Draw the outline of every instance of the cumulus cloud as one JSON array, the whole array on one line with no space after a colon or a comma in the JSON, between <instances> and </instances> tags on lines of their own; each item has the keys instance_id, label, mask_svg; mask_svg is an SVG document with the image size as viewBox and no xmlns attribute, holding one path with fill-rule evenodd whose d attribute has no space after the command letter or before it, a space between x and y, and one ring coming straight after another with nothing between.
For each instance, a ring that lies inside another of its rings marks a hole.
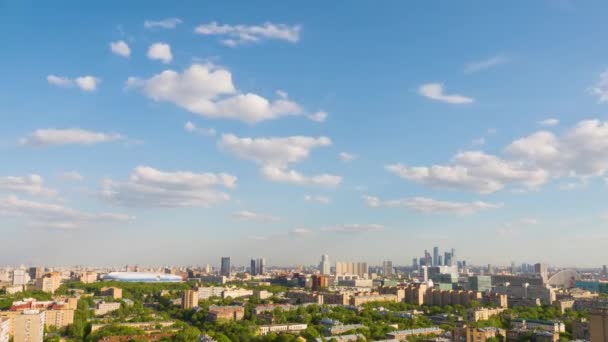
<instances>
[{"instance_id":1,"label":"cumulus cloud","mask_svg":"<svg viewBox=\"0 0 608 342\"><path fill-rule=\"evenodd\" d=\"M411 167L400 163L387 165L386 169L404 179L435 187L472 190L481 193L491 193L501 190L510 185L517 190L531 190L536 189L550 180L571 177L583 182L592 177L605 177L608 172L608 123L597 120L583 120L560 135L542 130L512 141L504 150L504 158L478 151L468 151L457 153L450 165L442 165Z\"/></svg>"},{"instance_id":2,"label":"cumulus cloud","mask_svg":"<svg viewBox=\"0 0 608 342\"><path fill-rule=\"evenodd\" d=\"M438 188L445 188L469 190L481 193L491 193L501 190L508 185L520 186L529 189L534 189L546 182L549 177L548 173L543 169L527 166L521 162L507 160L478 151L466 151L457 154L453 159L451 165L436 165L428 167L411 167L399 163L386 166L387 171L395 174L404 179Z\"/></svg>"},{"instance_id":3,"label":"cumulus cloud","mask_svg":"<svg viewBox=\"0 0 608 342\"><path fill-rule=\"evenodd\" d=\"M242 211L234 212L232 215L233 218L241 220L254 221L271 222L275 222L280 220L281 219L277 217L264 214L257 213L252 211L248 211L244 210L246 211Z\"/></svg>"},{"instance_id":4,"label":"cumulus cloud","mask_svg":"<svg viewBox=\"0 0 608 342\"><path fill-rule=\"evenodd\" d=\"M20 140L21 145L36 146L65 145L70 144L78 144L87 145L111 142L124 139L121 135L116 133L107 133L97 132L75 128L70 129L40 129L36 130Z\"/></svg>"},{"instance_id":5,"label":"cumulus cloud","mask_svg":"<svg viewBox=\"0 0 608 342\"><path fill-rule=\"evenodd\" d=\"M172 29L176 28L177 25L182 23L182 20L178 18L167 18L160 20L156 21L152 20L146 20L144 23L144 28L149 29Z\"/></svg>"},{"instance_id":6,"label":"cumulus cloud","mask_svg":"<svg viewBox=\"0 0 608 342\"><path fill-rule=\"evenodd\" d=\"M601 103L608 102L608 70L605 70L605 71L601 73L598 82L590 89L590 93L598 98L598 102Z\"/></svg>"},{"instance_id":7,"label":"cumulus cloud","mask_svg":"<svg viewBox=\"0 0 608 342\"><path fill-rule=\"evenodd\" d=\"M344 162L351 162L357 159L358 157L357 155L345 152L340 152L339 156L341 161Z\"/></svg>"},{"instance_id":8,"label":"cumulus cloud","mask_svg":"<svg viewBox=\"0 0 608 342\"><path fill-rule=\"evenodd\" d=\"M321 231L326 232L332 232L348 234L353 234L367 232L380 232L384 230L384 226L379 224L344 224L340 225L336 225L321 228Z\"/></svg>"},{"instance_id":9,"label":"cumulus cloud","mask_svg":"<svg viewBox=\"0 0 608 342\"><path fill-rule=\"evenodd\" d=\"M369 207L377 208L378 207L389 207L387 208L403 207L414 211L431 214L444 214L467 215L471 215L483 210L490 209L500 208L502 204L496 204L479 201L467 202L454 202L442 201L424 197L417 197L392 200L381 200L377 197L371 196L363 196L363 198Z\"/></svg>"},{"instance_id":10,"label":"cumulus cloud","mask_svg":"<svg viewBox=\"0 0 608 342\"><path fill-rule=\"evenodd\" d=\"M508 62L508 58L502 55L497 55L486 59L473 62L470 63L465 66L465 73L473 73L486 70Z\"/></svg>"},{"instance_id":11,"label":"cumulus cloud","mask_svg":"<svg viewBox=\"0 0 608 342\"><path fill-rule=\"evenodd\" d=\"M15 196L10 196L5 198L0 198L0 216L23 218L27 220L31 225L55 229L73 229L86 226L110 222L124 222L134 219L131 216L120 213L86 213L63 205L25 200L21 199Z\"/></svg>"},{"instance_id":12,"label":"cumulus cloud","mask_svg":"<svg viewBox=\"0 0 608 342\"><path fill-rule=\"evenodd\" d=\"M124 57L128 57L131 55L131 51L128 45L125 41L121 40L114 42L110 42L110 44L109 44L111 52L117 55Z\"/></svg>"},{"instance_id":13,"label":"cumulus cloud","mask_svg":"<svg viewBox=\"0 0 608 342\"><path fill-rule=\"evenodd\" d=\"M52 85L63 87L71 87L75 85L85 92L92 92L97 90L98 86L102 79L89 75L85 76L81 76L74 79L71 79L67 77L52 75L47 75L47 82Z\"/></svg>"},{"instance_id":14,"label":"cumulus cloud","mask_svg":"<svg viewBox=\"0 0 608 342\"><path fill-rule=\"evenodd\" d=\"M265 40L280 40L295 43L299 41L300 36L301 26L295 25L275 24L268 21L262 25L229 25L225 24L221 25L216 22L200 25L195 28L195 34L221 37L220 41L224 46L235 47L241 45L261 42Z\"/></svg>"},{"instance_id":15,"label":"cumulus cloud","mask_svg":"<svg viewBox=\"0 0 608 342\"><path fill-rule=\"evenodd\" d=\"M0 176L0 191L25 193L26 194L38 196L52 196L56 195L56 191L45 186L43 177L36 174L32 174L25 176Z\"/></svg>"},{"instance_id":16,"label":"cumulus cloud","mask_svg":"<svg viewBox=\"0 0 608 342\"><path fill-rule=\"evenodd\" d=\"M184 129L188 132L193 133L197 133L206 136L215 136L217 131L213 128L209 128L199 127L197 126L193 123L189 121L184 124Z\"/></svg>"},{"instance_id":17,"label":"cumulus cloud","mask_svg":"<svg viewBox=\"0 0 608 342\"><path fill-rule=\"evenodd\" d=\"M544 126L555 126L559 124L560 122L560 120L555 118L549 118L538 122L539 125Z\"/></svg>"},{"instance_id":18,"label":"cumulus cloud","mask_svg":"<svg viewBox=\"0 0 608 342\"><path fill-rule=\"evenodd\" d=\"M148 166L138 166L131 173L128 181L118 182L108 179L104 180L101 191L102 198L120 205L134 207L208 207L229 200L230 195L220 190L221 188L232 189L236 187L237 177L226 173L197 173L186 171L165 172Z\"/></svg>"},{"instance_id":19,"label":"cumulus cloud","mask_svg":"<svg viewBox=\"0 0 608 342\"><path fill-rule=\"evenodd\" d=\"M304 198L305 201L310 202L316 202L322 204L329 204L330 200L327 196L317 195L305 195Z\"/></svg>"},{"instance_id":20,"label":"cumulus cloud","mask_svg":"<svg viewBox=\"0 0 608 342\"><path fill-rule=\"evenodd\" d=\"M326 121L326 120L328 116L327 112L323 111L318 111L318 112L308 115L308 118L312 121L321 123Z\"/></svg>"},{"instance_id":21,"label":"cumulus cloud","mask_svg":"<svg viewBox=\"0 0 608 342\"><path fill-rule=\"evenodd\" d=\"M331 140L326 137L320 137L316 138L301 136L281 137L259 138L241 138L232 134L224 134L218 142L218 147L236 156L241 159L250 160L260 165L262 174L268 179L273 181L303 185L309 184L332 187L337 185L342 181L341 177L329 174L324 174L312 176L306 176L297 171L288 169L289 164L296 163L308 158L312 149L331 145Z\"/></svg>"},{"instance_id":22,"label":"cumulus cloud","mask_svg":"<svg viewBox=\"0 0 608 342\"><path fill-rule=\"evenodd\" d=\"M209 118L219 118L239 120L251 124L267 120L275 119L289 115L300 115L304 114L300 105L284 97L273 100L269 100L259 95L252 93L240 93L233 84L231 71L209 64L194 64L181 73L171 70L166 70L148 79L142 79L131 77L127 80L127 88L136 88L141 90L144 95L155 101L172 103L193 113Z\"/></svg>"},{"instance_id":23,"label":"cumulus cloud","mask_svg":"<svg viewBox=\"0 0 608 342\"><path fill-rule=\"evenodd\" d=\"M472 98L461 95L455 94L451 94L449 95L444 93L443 85L439 83L428 83L420 86L419 90L419 94L425 97L435 100L452 104L468 104L474 102Z\"/></svg>"},{"instance_id":24,"label":"cumulus cloud","mask_svg":"<svg viewBox=\"0 0 608 342\"><path fill-rule=\"evenodd\" d=\"M167 64L171 62L173 58L170 45L165 43L155 43L150 45L147 53L147 57L152 60L158 60L165 64Z\"/></svg>"}]
</instances>

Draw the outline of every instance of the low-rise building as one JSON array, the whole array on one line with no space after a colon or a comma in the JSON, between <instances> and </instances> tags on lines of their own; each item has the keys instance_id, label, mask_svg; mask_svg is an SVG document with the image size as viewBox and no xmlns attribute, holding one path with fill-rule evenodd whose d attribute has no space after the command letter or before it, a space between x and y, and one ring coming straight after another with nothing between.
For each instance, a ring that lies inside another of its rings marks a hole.
<instances>
[{"instance_id":1,"label":"low-rise building","mask_svg":"<svg viewBox=\"0 0 608 342\"><path fill-rule=\"evenodd\" d=\"M488 320L490 317L498 315L503 312L506 308L480 308L478 309L471 309L466 311L466 317L467 321L474 322Z\"/></svg>"},{"instance_id":2,"label":"low-rise building","mask_svg":"<svg viewBox=\"0 0 608 342\"><path fill-rule=\"evenodd\" d=\"M109 296L116 300L117 299L122 299L123 293L122 288L114 287L102 287L99 293L103 296Z\"/></svg>"},{"instance_id":3,"label":"low-rise building","mask_svg":"<svg viewBox=\"0 0 608 342\"><path fill-rule=\"evenodd\" d=\"M290 323L288 324L284 324L264 325L260 326L259 329L260 335L264 336L270 333L298 333L303 330L307 329L307 324L295 323Z\"/></svg>"},{"instance_id":4,"label":"low-rise building","mask_svg":"<svg viewBox=\"0 0 608 342\"><path fill-rule=\"evenodd\" d=\"M222 298L229 298L227 297L235 298L251 296L253 295L253 290L251 290L240 288L237 288L233 289L227 289L222 292Z\"/></svg>"},{"instance_id":5,"label":"low-rise building","mask_svg":"<svg viewBox=\"0 0 608 342\"><path fill-rule=\"evenodd\" d=\"M95 315L101 316L106 314L117 310L121 307L121 303L119 302L107 302L101 301L96 304L94 311Z\"/></svg>"},{"instance_id":6,"label":"low-rise building","mask_svg":"<svg viewBox=\"0 0 608 342\"><path fill-rule=\"evenodd\" d=\"M526 330L541 330L551 332L561 333L565 332L565 324L560 321L554 321L534 320L518 319L514 319L510 321L513 329Z\"/></svg>"},{"instance_id":7,"label":"low-rise building","mask_svg":"<svg viewBox=\"0 0 608 342\"><path fill-rule=\"evenodd\" d=\"M415 336L439 335L443 333L443 330L437 327L428 327L430 328L425 328L411 329L395 331L387 333L386 337L390 339L394 339L402 341L407 339L408 337Z\"/></svg>"},{"instance_id":8,"label":"low-rise building","mask_svg":"<svg viewBox=\"0 0 608 342\"><path fill-rule=\"evenodd\" d=\"M242 320L244 316L244 306L210 306L207 315L207 319L213 322L221 320Z\"/></svg>"},{"instance_id":9,"label":"low-rise building","mask_svg":"<svg viewBox=\"0 0 608 342\"><path fill-rule=\"evenodd\" d=\"M452 332L452 341L457 342L484 342L491 338L497 338L502 341L505 341L507 335L505 330L493 327L482 328L470 327L465 326L460 328L455 328Z\"/></svg>"}]
</instances>

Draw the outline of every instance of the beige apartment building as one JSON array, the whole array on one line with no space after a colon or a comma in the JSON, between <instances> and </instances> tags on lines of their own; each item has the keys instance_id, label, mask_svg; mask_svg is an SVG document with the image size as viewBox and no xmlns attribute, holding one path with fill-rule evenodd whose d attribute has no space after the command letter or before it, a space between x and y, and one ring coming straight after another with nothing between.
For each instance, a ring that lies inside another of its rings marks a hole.
<instances>
[{"instance_id":1,"label":"beige apartment building","mask_svg":"<svg viewBox=\"0 0 608 342\"><path fill-rule=\"evenodd\" d=\"M192 309L198 306L199 298L197 290L185 290L182 296L182 301L181 305L182 309L187 309L185 310Z\"/></svg>"},{"instance_id":2,"label":"beige apartment building","mask_svg":"<svg viewBox=\"0 0 608 342\"><path fill-rule=\"evenodd\" d=\"M590 340L593 342L603 342L608 341L608 308L600 308L591 310L589 317L589 324Z\"/></svg>"},{"instance_id":3,"label":"beige apartment building","mask_svg":"<svg viewBox=\"0 0 608 342\"><path fill-rule=\"evenodd\" d=\"M43 342L44 332L45 312L36 310L27 310L18 315L13 318L13 329L14 333L13 340L15 342Z\"/></svg>"},{"instance_id":4,"label":"beige apartment building","mask_svg":"<svg viewBox=\"0 0 608 342\"><path fill-rule=\"evenodd\" d=\"M52 272L46 274L40 278L36 280L35 288L40 291L49 293L53 293L60 287L61 283L61 275L57 272Z\"/></svg>"}]
</instances>

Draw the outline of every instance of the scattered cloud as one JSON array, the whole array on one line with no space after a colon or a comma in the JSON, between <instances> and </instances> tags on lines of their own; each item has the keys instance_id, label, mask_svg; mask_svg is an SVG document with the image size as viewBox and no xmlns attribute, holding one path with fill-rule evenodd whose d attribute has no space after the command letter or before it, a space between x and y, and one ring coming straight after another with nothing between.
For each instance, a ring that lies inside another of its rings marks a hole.
<instances>
[{"instance_id":1,"label":"scattered cloud","mask_svg":"<svg viewBox=\"0 0 608 342\"><path fill-rule=\"evenodd\" d=\"M328 116L327 112L323 111L318 111L318 112L311 114L307 116L311 121L318 122L320 123L325 122Z\"/></svg>"},{"instance_id":2,"label":"scattered cloud","mask_svg":"<svg viewBox=\"0 0 608 342\"><path fill-rule=\"evenodd\" d=\"M258 213L250 211L237 211L239 212L234 212L232 215L233 218L241 220L253 221L272 222L276 222L280 220L280 218L273 216Z\"/></svg>"},{"instance_id":3,"label":"scattered cloud","mask_svg":"<svg viewBox=\"0 0 608 342\"><path fill-rule=\"evenodd\" d=\"M0 191L11 192L17 192L37 196L46 196L51 197L56 195L56 191L45 186L43 177L36 174L31 174L26 176L0 176Z\"/></svg>"},{"instance_id":4,"label":"scattered cloud","mask_svg":"<svg viewBox=\"0 0 608 342\"><path fill-rule=\"evenodd\" d=\"M420 86L419 90L419 94L425 97L435 100L452 104L467 104L475 102L472 98L468 97L462 95L454 94L449 95L444 93L443 85L439 83L428 83Z\"/></svg>"},{"instance_id":5,"label":"scattered cloud","mask_svg":"<svg viewBox=\"0 0 608 342\"><path fill-rule=\"evenodd\" d=\"M471 145L474 146L481 146L485 145L486 141L487 140L483 137L479 137L481 138L477 138L473 140L472 139Z\"/></svg>"},{"instance_id":6,"label":"scattered cloud","mask_svg":"<svg viewBox=\"0 0 608 342\"><path fill-rule=\"evenodd\" d=\"M482 193L492 193L503 189L510 184L517 190L535 190L552 179L573 178L585 183L590 177L604 177L608 172L608 123L597 120L582 120L559 136L547 131L538 131L530 135L513 141L504 150L504 158L478 151L466 151L455 154L450 165L436 165L428 167L410 167L401 163L387 165L386 170L404 179L438 188L466 189Z\"/></svg>"},{"instance_id":7,"label":"scattered cloud","mask_svg":"<svg viewBox=\"0 0 608 342\"><path fill-rule=\"evenodd\" d=\"M321 228L321 231L326 232L332 232L350 234L360 233L367 232L380 232L384 230L384 226L379 224L344 224L340 225L336 225Z\"/></svg>"},{"instance_id":8,"label":"scattered cloud","mask_svg":"<svg viewBox=\"0 0 608 342\"><path fill-rule=\"evenodd\" d=\"M84 180L84 176L78 172L76 171L66 171L68 172L63 172L60 176L61 179L67 181L69 181L80 182Z\"/></svg>"},{"instance_id":9,"label":"scattered cloud","mask_svg":"<svg viewBox=\"0 0 608 342\"><path fill-rule=\"evenodd\" d=\"M40 129L36 130L20 140L20 144L30 146L40 146L61 145L76 144L87 145L117 141L124 139L120 134L114 133L107 133L97 132L76 128L72 128L70 129Z\"/></svg>"},{"instance_id":10,"label":"scattered cloud","mask_svg":"<svg viewBox=\"0 0 608 342\"><path fill-rule=\"evenodd\" d=\"M357 159L359 157L355 154L353 154L345 152L340 152L339 156L341 161L344 162L351 162Z\"/></svg>"},{"instance_id":11,"label":"scattered cloud","mask_svg":"<svg viewBox=\"0 0 608 342\"><path fill-rule=\"evenodd\" d=\"M175 29L177 25L182 23L182 20L178 18L168 18L156 21L150 20L146 20L144 23L144 28L149 29Z\"/></svg>"},{"instance_id":12,"label":"scattered cloud","mask_svg":"<svg viewBox=\"0 0 608 342\"><path fill-rule=\"evenodd\" d=\"M321 137L315 138L302 136L259 138L241 138L231 134L224 134L218 142L218 147L242 159L253 161L260 165L262 174L268 179L273 181L303 185L309 184L325 186L331 187L336 186L342 181L341 177L328 174L324 174L312 176L306 176L296 171L288 169L289 164L300 162L308 157L312 149L331 145L331 140L326 137Z\"/></svg>"},{"instance_id":13,"label":"scattered cloud","mask_svg":"<svg viewBox=\"0 0 608 342\"><path fill-rule=\"evenodd\" d=\"M10 196L5 198L0 198L0 216L23 218L27 220L31 225L36 226L53 229L76 229L82 227L103 223L112 222L123 222L133 220L131 216L119 213L98 213L92 214L83 212L58 204L46 203L21 199L15 196Z\"/></svg>"},{"instance_id":14,"label":"scattered cloud","mask_svg":"<svg viewBox=\"0 0 608 342\"><path fill-rule=\"evenodd\" d=\"M188 132L193 133L197 133L206 136L215 136L217 131L213 128L209 128L199 127L197 126L193 123L189 121L184 124L184 129Z\"/></svg>"},{"instance_id":15,"label":"scattered cloud","mask_svg":"<svg viewBox=\"0 0 608 342\"><path fill-rule=\"evenodd\" d=\"M555 118L549 118L538 122L539 125L544 126L555 126L559 124L560 122L560 120Z\"/></svg>"},{"instance_id":16,"label":"scattered cloud","mask_svg":"<svg viewBox=\"0 0 608 342\"><path fill-rule=\"evenodd\" d=\"M300 37L301 26L297 25L274 24L268 21L262 25L230 25L224 24L222 25L215 22L210 23L197 26L194 31L196 34L221 37L220 43L229 47L234 47L247 44L259 43L265 40L280 40L295 43L299 41Z\"/></svg>"},{"instance_id":17,"label":"scattered cloud","mask_svg":"<svg viewBox=\"0 0 608 342\"><path fill-rule=\"evenodd\" d=\"M274 100L269 100L259 95L252 93L241 93L235 87L232 81L232 74L228 70L209 64L194 64L181 73L171 70L166 70L148 79L142 79L131 77L127 80L127 88L140 88L144 95L157 102L170 102L193 113L209 118L224 119L233 119L252 124L267 120L275 119L290 115L304 115L302 108L296 103L280 96Z\"/></svg>"},{"instance_id":18,"label":"scattered cloud","mask_svg":"<svg viewBox=\"0 0 608 342\"><path fill-rule=\"evenodd\" d=\"M441 201L430 198L420 197L392 200L381 200L377 197L369 196L363 196L363 198L369 207L377 208L378 207L390 207L388 208L403 207L415 211L430 214L445 214L466 215L470 215L486 209L493 209L502 207L502 204L494 204L480 201L468 202L453 202Z\"/></svg>"},{"instance_id":19,"label":"scattered cloud","mask_svg":"<svg viewBox=\"0 0 608 342\"><path fill-rule=\"evenodd\" d=\"M100 82L101 84L101 79L93 76L83 76L72 79L67 77L52 75L47 75L47 81L49 84L61 87L71 87L75 85L85 92L91 92L96 91Z\"/></svg>"},{"instance_id":20,"label":"scattered cloud","mask_svg":"<svg viewBox=\"0 0 608 342\"><path fill-rule=\"evenodd\" d=\"M110 45L111 52L117 55L124 57L128 57L131 55L131 51L128 45L125 41L121 40L114 42L110 42L109 47Z\"/></svg>"},{"instance_id":21,"label":"scattered cloud","mask_svg":"<svg viewBox=\"0 0 608 342\"><path fill-rule=\"evenodd\" d=\"M506 63L510 60L505 56L501 55L497 55L486 59L478 61L472 62L466 65L464 69L465 73L473 73L483 71Z\"/></svg>"},{"instance_id":22,"label":"scattered cloud","mask_svg":"<svg viewBox=\"0 0 608 342\"><path fill-rule=\"evenodd\" d=\"M608 102L608 70L606 70L600 74L598 82L590 89L590 93L598 98L598 103L603 103Z\"/></svg>"},{"instance_id":23,"label":"scattered cloud","mask_svg":"<svg viewBox=\"0 0 608 342\"><path fill-rule=\"evenodd\" d=\"M307 228L297 227L288 232L293 236L300 237L309 236L313 234L315 232Z\"/></svg>"},{"instance_id":24,"label":"scattered cloud","mask_svg":"<svg viewBox=\"0 0 608 342\"><path fill-rule=\"evenodd\" d=\"M132 207L208 207L230 199L230 195L217 188L232 189L236 187L237 177L226 173L197 173L186 171L165 172L148 166L138 166L132 171L128 181L118 182L108 179L104 180L101 191L101 197L109 201L120 205Z\"/></svg>"},{"instance_id":25,"label":"scattered cloud","mask_svg":"<svg viewBox=\"0 0 608 342\"><path fill-rule=\"evenodd\" d=\"M167 64L171 62L173 58L170 45L165 43L155 43L150 45L147 53L147 57L152 60L158 60L165 64Z\"/></svg>"},{"instance_id":26,"label":"scattered cloud","mask_svg":"<svg viewBox=\"0 0 608 342\"><path fill-rule=\"evenodd\" d=\"M317 195L305 195L304 198L305 201L312 202L316 202L322 204L329 204L330 200L327 196Z\"/></svg>"}]
</instances>

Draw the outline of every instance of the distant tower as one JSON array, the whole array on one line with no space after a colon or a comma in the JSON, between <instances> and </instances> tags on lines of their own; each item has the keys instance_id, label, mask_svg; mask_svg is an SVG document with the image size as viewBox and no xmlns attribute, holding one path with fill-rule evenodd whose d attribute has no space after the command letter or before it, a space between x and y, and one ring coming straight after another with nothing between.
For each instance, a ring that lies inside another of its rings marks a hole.
<instances>
[{"instance_id":1,"label":"distant tower","mask_svg":"<svg viewBox=\"0 0 608 342\"><path fill-rule=\"evenodd\" d=\"M220 275L228 277L230 277L231 271L231 261L230 257L223 257L222 256L221 261Z\"/></svg>"},{"instance_id":2,"label":"distant tower","mask_svg":"<svg viewBox=\"0 0 608 342\"><path fill-rule=\"evenodd\" d=\"M322 258L321 261L319 265L319 270L322 275L330 275L330 265L329 256L325 254L321 256L323 257Z\"/></svg>"},{"instance_id":3,"label":"distant tower","mask_svg":"<svg viewBox=\"0 0 608 342\"><path fill-rule=\"evenodd\" d=\"M439 264L438 260L439 258L439 247L435 246L434 248L433 246L433 266L438 266Z\"/></svg>"},{"instance_id":4,"label":"distant tower","mask_svg":"<svg viewBox=\"0 0 608 342\"><path fill-rule=\"evenodd\" d=\"M393 268L392 261L383 261L383 271L384 277L388 278L393 276Z\"/></svg>"},{"instance_id":5,"label":"distant tower","mask_svg":"<svg viewBox=\"0 0 608 342\"><path fill-rule=\"evenodd\" d=\"M416 270L417 268L418 270L418 260L417 258L413 258L412 261L412 268Z\"/></svg>"},{"instance_id":6,"label":"distant tower","mask_svg":"<svg viewBox=\"0 0 608 342\"><path fill-rule=\"evenodd\" d=\"M542 263L538 263L534 265L534 272L543 279L543 282L546 282L548 278L548 268L547 264Z\"/></svg>"},{"instance_id":7,"label":"distant tower","mask_svg":"<svg viewBox=\"0 0 608 342\"><path fill-rule=\"evenodd\" d=\"M257 272L258 268L257 266L256 259L251 259L250 264L250 273L252 276L256 276L258 274Z\"/></svg>"}]
</instances>

